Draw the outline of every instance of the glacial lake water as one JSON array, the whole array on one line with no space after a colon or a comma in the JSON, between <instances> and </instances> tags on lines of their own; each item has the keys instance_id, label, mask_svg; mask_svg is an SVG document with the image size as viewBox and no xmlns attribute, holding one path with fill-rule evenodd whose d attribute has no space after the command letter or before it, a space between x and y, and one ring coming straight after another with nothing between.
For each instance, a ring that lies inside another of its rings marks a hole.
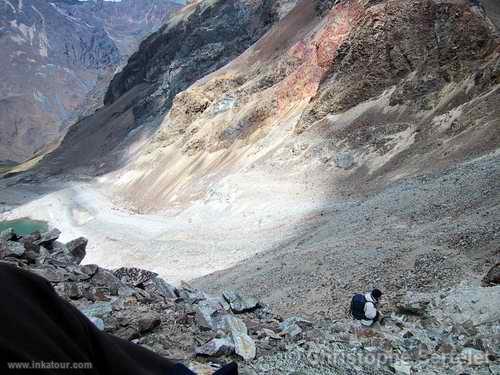
<instances>
[{"instance_id":1,"label":"glacial lake water","mask_svg":"<svg viewBox=\"0 0 500 375\"><path fill-rule=\"evenodd\" d=\"M48 230L48 225L46 221L33 220L29 218L20 218L14 220L4 221L0 221L0 232L9 228L12 228L19 235L28 235L35 231L44 232Z\"/></svg>"}]
</instances>

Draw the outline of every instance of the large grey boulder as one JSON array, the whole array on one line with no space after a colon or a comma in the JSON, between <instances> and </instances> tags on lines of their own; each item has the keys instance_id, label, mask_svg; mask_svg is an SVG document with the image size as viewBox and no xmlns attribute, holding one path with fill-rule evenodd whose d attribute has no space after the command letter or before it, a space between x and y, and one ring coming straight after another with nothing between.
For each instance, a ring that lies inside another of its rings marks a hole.
<instances>
[{"instance_id":1,"label":"large grey boulder","mask_svg":"<svg viewBox=\"0 0 500 375\"><path fill-rule=\"evenodd\" d=\"M11 241L9 241L1 239L0 242L0 258L11 257L21 257L25 254L25 249L23 245L17 242Z\"/></svg>"},{"instance_id":2,"label":"large grey boulder","mask_svg":"<svg viewBox=\"0 0 500 375\"><path fill-rule=\"evenodd\" d=\"M138 328L140 332L141 333L145 333L149 332L160 325L161 323L161 319L159 314L157 313L150 312L140 317L137 322Z\"/></svg>"},{"instance_id":3,"label":"large grey boulder","mask_svg":"<svg viewBox=\"0 0 500 375\"><path fill-rule=\"evenodd\" d=\"M55 228L47 232L42 233L40 237L41 238L34 242L35 245L40 245L50 250L52 249L52 246L54 242L58 239L61 233L57 228Z\"/></svg>"},{"instance_id":4,"label":"large grey boulder","mask_svg":"<svg viewBox=\"0 0 500 375\"><path fill-rule=\"evenodd\" d=\"M227 333L232 334L242 334L246 335L248 334L248 330L245 324L242 320L235 316L231 315L226 315L224 318L224 329Z\"/></svg>"},{"instance_id":5,"label":"large grey boulder","mask_svg":"<svg viewBox=\"0 0 500 375\"><path fill-rule=\"evenodd\" d=\"M259 302L256 298L252 297L244 297L240 293L231 290L227 290L222 293L224 298L230 305L232 311L236 313L241 313L251 311L257 308L259 304Z\"/></svg>"},{"instance_id":6,"label":"large grey boulder","mask_svg":"<svg viewBox=\"0 0 500 375\"><path fill-rule=\"evenodd\" d=\"M90 276L92 276L96 274L99 268L96 264L88 264L80 267L80 270L84 273Z\"/></svg>"},{"instance_id":7,"label":"large grey boulder","mask_svg":"<svg viewBox=\"0 0 500 375\"><path fill-rule=\"evenodd\" d=\"M256 347L255 343L251 337L247 335L238 334L232 336L235 347L235 353L240 356L243 360L248 361L253 360L256 356Z\"/></svg>"},{"instance_id":8,"label":"large grey boulder","mask_svg":"<svg viewBox=\"0 0 500 375\"><path fill-rule=\"evenodd\" d=\"M66 281L77 282L86 280L90 278L88 275L80 271L80 269L76 266L69 265L65 267L61 267L47 264L42 264L44 265L39 265L32 268L31 271L43 277L49 281L55 283L64 282Z\"/></svg>"},{"instance_id":9,"label":"large grey boulder","mask_svg":"<svg viewBox=\"0 0 500 375\"><path fill-rule=\"evenodd\" d=\"M191 304L195 304L199 302L200 301L205 300L207 299L207 295L203 292L199 290L194 288L186 282L182 281L179 290L178 288L179 297L183 299L185 301Z\"/></svg>"},{"instance_id":10,"label":"large grey boulder","mask_svg":"<svg viewBox=\"0 0 500 375\"><path fill-rule=\"evenodd\" d=\"M70 279L70 273L65 270L64 269L50 266L45 266L41 267L31 269L31 271L35 273L53 283L57 283L71 280Z\"/></svg>"},{"instance_id":11,"label":"large grey boulder","mask_svg":"<svg viewBox=\"0 0 500 375\"><path fill-rule=\"evenodd\" d=\"M65 244L66 250L69 255L73 258L73 262L77 264L80 264L84 258L86 254L86 247L88 243L87 239L83 237L79 237L79 238L73 240Z\"/></svg>"},{"instance_id":12,"label":"large grey boulder","mask_svg":"<svg viewBox=\"0 0 500 375\"><path fill-rule=\"evenodd\" d=\"M238 355L246 361L254 359L256 355L256 346L254 341L248 334L248 330L244 322L240 319L236 317L231 315L227 315L224 319L225 327L225 331L230 334L234 344L235 352Z\"/></svg>"},{"instance_id":13,"label":"large grey boulder","mask_svg":"<svg viewBox=\"0 0 500 375\"><path fill-rule=\"evenodd\" d=\"M194 309L196 314L195 319L199 326L203 330L212 330L216 331L220 329L224 328L224 318L227 314L227 313L221 304L211 301L205 300L199 302Z\"/></svg>"},{"instance_id":14,"label":"large grey boulder","mask_svg":"<svg viewBox=\"0 0 500 375\"><path fill-rule=\"evenodd\" d=\"M209 356L214 357L228 354L232 354L235 350L235 348L232 339L224 336L223 338L216 338L212 339L203 345L195 349L195 354L202 356Z\"/></svg>"},{"instance_id":15,"label":"large grey boulder","mask_svg":"<svg viewBox=\"0 0 500 375\"><path fill-rule=\"evenodd\" d=\"M90 281L90 284L97 287L104 287L109 290L111 295L127 296L131 296L135 294L135 290L123 282L115 276L113 272L102 268L99 268L97 272L93 275Z\"/></svg>"},{"instance_id":16,"label":"large grey boulder","mask_svg":"<svg viewBox=\"0 0 500 375\"><path fill-rule=\"evenodd\" d=\"M169 284L161 278L156 277L143 283L145 290L153 296L160 296L167 299L175 299L179 297L179 294L177 288L170 284Z\"/></svg>"}]
</instances>

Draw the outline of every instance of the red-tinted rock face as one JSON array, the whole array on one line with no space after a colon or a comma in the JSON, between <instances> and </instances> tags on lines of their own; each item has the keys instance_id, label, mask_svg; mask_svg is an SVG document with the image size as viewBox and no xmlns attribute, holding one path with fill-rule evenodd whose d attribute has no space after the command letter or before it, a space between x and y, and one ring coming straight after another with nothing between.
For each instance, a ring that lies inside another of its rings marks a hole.
<instances>
[{"instance_id":1,"label":"red-tinted rock face","mask_svg":"<svg viewBox=\"0 0 500 375\"><path fill-rule=\"evenodd\" d=\"M363 188L427 170L432 166L441 167L497 149L499 142L498 117L499 48L495 26L483 8L464 0L367 1L363 0L278 2L261 0L236 2L221 0L212 2L196 2L187 7L179 16L145 41L120 74L113 79L107 94L105 108L73 129L62 145L44 164L45 171L69 170L75 166L89 167L92 172L103 173L126 167L113 181L123 187L122 192L142 208L153 209L174 199L204 196L207 183L215 183L234 173L249 169L300 176L307 172L323 182L359 185ZM144 143L149 138L149 143L129 157L128 144L134 140ZM95 151L82 158L82 144Z\"/></svg>"}]
</instances>

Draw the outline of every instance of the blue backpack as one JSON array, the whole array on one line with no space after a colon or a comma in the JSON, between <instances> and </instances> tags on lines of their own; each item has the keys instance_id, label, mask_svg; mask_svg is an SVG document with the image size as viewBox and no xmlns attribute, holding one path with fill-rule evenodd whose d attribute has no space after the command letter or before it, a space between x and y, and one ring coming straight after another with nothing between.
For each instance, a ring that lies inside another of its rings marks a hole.
<instances>
[{"instance_id":1,"label":"blue backpack","mask_svg":"<svg viewBox=\"0 0 500 375\"><path fill-rule=\"evenodd\" d=\"M356 294L352 297L351 304L351 313L354 319L359 320L366 320L366 318L364 310L365 305L367 301L364 295L362 294Z\"/></svg>"}]
</instances>

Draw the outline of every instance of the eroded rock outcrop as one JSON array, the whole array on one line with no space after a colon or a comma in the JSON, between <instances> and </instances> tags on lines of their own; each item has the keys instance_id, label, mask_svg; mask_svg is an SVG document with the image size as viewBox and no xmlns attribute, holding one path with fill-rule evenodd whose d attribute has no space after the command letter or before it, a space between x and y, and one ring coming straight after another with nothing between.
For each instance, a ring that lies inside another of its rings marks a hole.
<instances>
[{"instance_id":1,"label":"eroded rock outcrop","mask_svg":"<svg viewBox=\"0 0 500 375\"><path fill-rule=\"evenodd\" d=\"M103 2L101 7L96 7L94 2L58 0L51 1L39 0L0 1L0 27L2 35L0 47L4 52L0 58L0 79L0 162L7 161L21 162L40 152L53 148L56 140L63 135L67 127L78 120L80 112L91 111L102 104L105 89L117 67L123 65L145 36L158 29L170 13L180 8L180 4L167 0L126 0L118 2ZM90 108L80 109L84 104ZM86 96L92 91L92 98Z\"/></svg>"},{"instance_id":2,"label":"eroded rock outcrop","mask_svg":"<svg viewBox=\"0 0 500 375\"><path fill-rule=\"evenodd\" d=\"M294 184L313 175L318 190L329 190L329 186L361 186L367 191L394 180L427 172L434 164L443 168L496 149L498 144L498 100L499 40L489 12L477 3L468 1L396 0L374 1L354 0L336 1L256 2L219 0L192 4L144 42L124 70L113 79L106 97L107 105L72 130L59 148L43 164L42 172L50 173L72 172L76 166L92 174L103 174L124 166L108 180L131 206L148 211L162 209L161 204L181 205L192 197L207 197L206 186L223 185L228 178L252 179L252 174L277 176ZM134 141L133 158L119 158Z\"/></svg>"}]
</instances>

